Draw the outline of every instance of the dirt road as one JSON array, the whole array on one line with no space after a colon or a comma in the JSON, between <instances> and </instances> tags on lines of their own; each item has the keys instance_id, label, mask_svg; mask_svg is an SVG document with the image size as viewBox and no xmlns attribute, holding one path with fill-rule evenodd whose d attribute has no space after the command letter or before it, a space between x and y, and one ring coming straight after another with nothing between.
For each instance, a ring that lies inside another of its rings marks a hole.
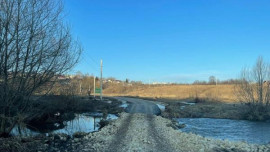
<instances>
[{"instance_id":1,"label":"dirt road","mask_svg":"<svg viewBox=\"0 0 270 152\"><path fill-rule=\"evenodd\" d=\"M126 109L126 113L127 112L131 114L123 114L118 121L117 126L109 131L115 136L106 137L106 140L102 139L103 146L100 150L99 143L96 150L94 147L94 151L122 152L131 151L156 151L154 152L163 151L174 151L169 141L162 132L159 132L156 123L154 119L155 115L159 115L161 112L157 105L149 101L140 99L123 97L116 97L116 99L123 101L123 100L129 103L129 105Z\"/></svg>"},{"instance_id":2,"label":"dirt road","mask_svg":"<svg viewBox=\"0 0 270 152\"><path fill-rule=\"evenodd\" d=\"M152 102L154 101L150 101L141 99L134 98L120 97L114 97L117 99L121 101L126 101L130 103L130 104L126 109L125 111L129 113L140 113L156 115L160 115L161 113L161 111L157 105Z\"/></svg>"},{"instance_id":3,"label":"dirt road","mask_svg":"<svg viewBox=\"0 0 270 152\"><path fill-rule=\"evenodd\" d=\"M166 138L164 138L162 134L158 133L153 120L153 116L151 115L140 114L136 114L136 116L133 114L129 114L125 119L119 129L118 129L116 134L113 138L112 142L108 146L106 151L122 152L131 151L156 151L154 152L163 151L173 151L169 143Z\"/></svg>"},{"instance_id":4,"label":"dirt road","mask_svg":"<svg viewBox=\"0 0 270 152\"><path fill-rule=\"evenodd\" d=\"M153 115L159 115L161 112L157 105L150 101L141 99L133 98L121 97L117 97L118 100L122 100L126 101L130 103L128 107L126 108L126 112L131 113L124 121L119 131L115 137L113 142L110 145L110 151L128 151L132 149L140 148L136 150L151 151L167 151L171 149L170 145L166 139L156 131L155 124L153 120ZM139 118L134 119L134 115L132 115L136 113L142 113ZM139 145L133 144L129 143L136 143Z\"/></svg>"}]
</instances>

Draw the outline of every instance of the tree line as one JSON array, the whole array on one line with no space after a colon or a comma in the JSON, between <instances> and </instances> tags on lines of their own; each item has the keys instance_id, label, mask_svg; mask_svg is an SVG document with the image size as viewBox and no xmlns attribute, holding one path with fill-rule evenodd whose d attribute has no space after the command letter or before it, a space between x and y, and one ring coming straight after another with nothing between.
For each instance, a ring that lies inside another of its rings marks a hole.
<instances>
[{"instance_id":1,"label":"tree line","mask_svg":"<svg viewBox=\"0 0 270 152\"><path fill-rule=\"evenodd\" d=\"M198 85L209 85L224 84L236 84L241 83L241 80L239 79L233 79L223 80L219 80L213 76L210 76L209 79L209 81L204 81L196 80L191 84Z\"/></svg>"}]
</instances>

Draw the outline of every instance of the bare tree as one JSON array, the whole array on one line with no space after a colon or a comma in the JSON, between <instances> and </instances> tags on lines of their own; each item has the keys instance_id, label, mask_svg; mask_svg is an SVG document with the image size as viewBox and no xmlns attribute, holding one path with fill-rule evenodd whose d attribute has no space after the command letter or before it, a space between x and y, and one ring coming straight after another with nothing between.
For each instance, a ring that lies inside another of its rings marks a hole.
<instances>
[{"instance_id":1,"label":"bare tree","mask_svg":"<svg viewBox=\"0 0 270 152\"><path fill-rule=\"evenodd\" d=\"M215 76L210 76L209 78L209 82L207 83L212 84L216 84L216 80Z\"/></svg>"},{"instance_id":2,"label":"bare tree","mask_svg":"<svg viewBox=\"0 0 270 152\"><path fill-rule=\"evenodd\" d=\"M33 92L43 85L52 80L55 75L62 74L66 72L72 68L78 60L80 55L81 49L77 42L73 40L68 27L63 22L63 6L61 0L56 1L52 0L1 0L0 3L0 135L8 134L18 121L19 115L29 109L29 99Z\"/></svg>"},{"instance_id":3,"label":"bare tree","mask_svg":"<svg viewBox=\"0 0 270 152\"><path fill-rule=\"evenodd\" d=\"M269 84L270 76L270 65L264 62L263 58L259 56L256 63L252 69L244 68L241 73L241 79L240 83L236 84L236 94L240 101L247 103L250 107L252 111L257 113L266 111L269 109L270 91L270 82Z\"/></svg>"}]
</instances>

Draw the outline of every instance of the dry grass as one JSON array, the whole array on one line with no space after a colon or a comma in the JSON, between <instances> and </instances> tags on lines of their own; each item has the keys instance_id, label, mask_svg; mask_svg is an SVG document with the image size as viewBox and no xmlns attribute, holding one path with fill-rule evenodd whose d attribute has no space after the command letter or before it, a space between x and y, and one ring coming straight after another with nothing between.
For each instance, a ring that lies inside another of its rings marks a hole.
<instances>
[{"instance_id":1,"label":"dry grass","mask_svg":"<svg viewBox=\"0 0 270 152\"><path fill-rule=\"evenodd\" d=\"M155 85L127 86L122 85L124 84L119 84L117 85L112 85L108 87L108 88L104 90L104 94L110 96L136 96L140 97L159 98L183 99L194 98L196 97L203 98L210 100L220 101L231 102L235 102L237 101L237 97L235 96L234 89L234 85L180 85Z\"/></svg>"},{"instance_id":2,"label":"dry grass","mask_svg":"<svg viewBox=\"0 0 270 152\"><path fill-rule=\"evenodd\" d=\"M207 118L228 119L237 119L235 120L247 119L246 116L247 113L246 110L248 108L247 105L239 104L231 104L219 102L210 102L198 103L195 105L186 105L180 102L175 101L177 102L175 102L171 101L166 103L168 104L164 112L162 112L162 116L169 118ZM183 108L179 108L183 106L186 106Z\"/></svg>"}]
</instances>

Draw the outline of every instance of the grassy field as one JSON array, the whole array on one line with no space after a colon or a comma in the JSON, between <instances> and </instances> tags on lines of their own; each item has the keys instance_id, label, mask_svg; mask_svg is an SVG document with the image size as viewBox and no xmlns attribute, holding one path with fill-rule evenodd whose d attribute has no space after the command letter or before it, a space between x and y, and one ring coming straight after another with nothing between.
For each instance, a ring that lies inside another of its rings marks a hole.
<instances>
[{"instance_id":1,"label":"grassy field","mask_svg":"<svg viewBox=\"0 0 270 152\"><path fill-rule=\"evenodd\" d=\"M263 110L259 108L254 109L254 108L247 104L242 104L238 99L236 95L236 85L141 85L133 86L122 84L118 84L115 86L108 86L104 91L105 95L118 96L126 96L139 98L146 99L159 102L165 104L166 108L164 112L162 112L162 116L168 118L210 118L229 119L261 121L268 120L270 119L270 109ZM195 105L189 106L182 102L189 102L196 103Z\"/></svg>"},{"instance_id":2,"label":"grassy field","mask_svg":"<svg viewBox=\"0 0 270 152\"><path fill-rule=\"evenodd\" d=\"M234 92L234 85L179 85L149 85L129 86L121 84L115 84L110 86L109 86L104 90L104 94L110 96L136 96L140 97L159 98L179 99L183 99L196 98L196 97L201 98L208 100L218 101L229 102L237 102L237 98Z\"/></svg>"},{"instance_id":3,"label":"grassy field","mask_svg":"<svg viewBox=\"0 0 270 152\"><path fill-rule=\"evenodd\" d=\"M150 85L130 86L124 85L117 84L119 85L110 86L106 89L104 91L106 95L117 96L127 96L140 98L148 100L156 101L162 103L166 105L166 109L162 112L162 116L168 118L209 118L232 119L254 119L248 117L248 111L247 113L248 106L237 101L237 98L234 92L235 88L235 85ZM196 102L196 105L188 106L182 102ZM184 106L186 108L180 108Z\"/></svg>"}]
</instances>

